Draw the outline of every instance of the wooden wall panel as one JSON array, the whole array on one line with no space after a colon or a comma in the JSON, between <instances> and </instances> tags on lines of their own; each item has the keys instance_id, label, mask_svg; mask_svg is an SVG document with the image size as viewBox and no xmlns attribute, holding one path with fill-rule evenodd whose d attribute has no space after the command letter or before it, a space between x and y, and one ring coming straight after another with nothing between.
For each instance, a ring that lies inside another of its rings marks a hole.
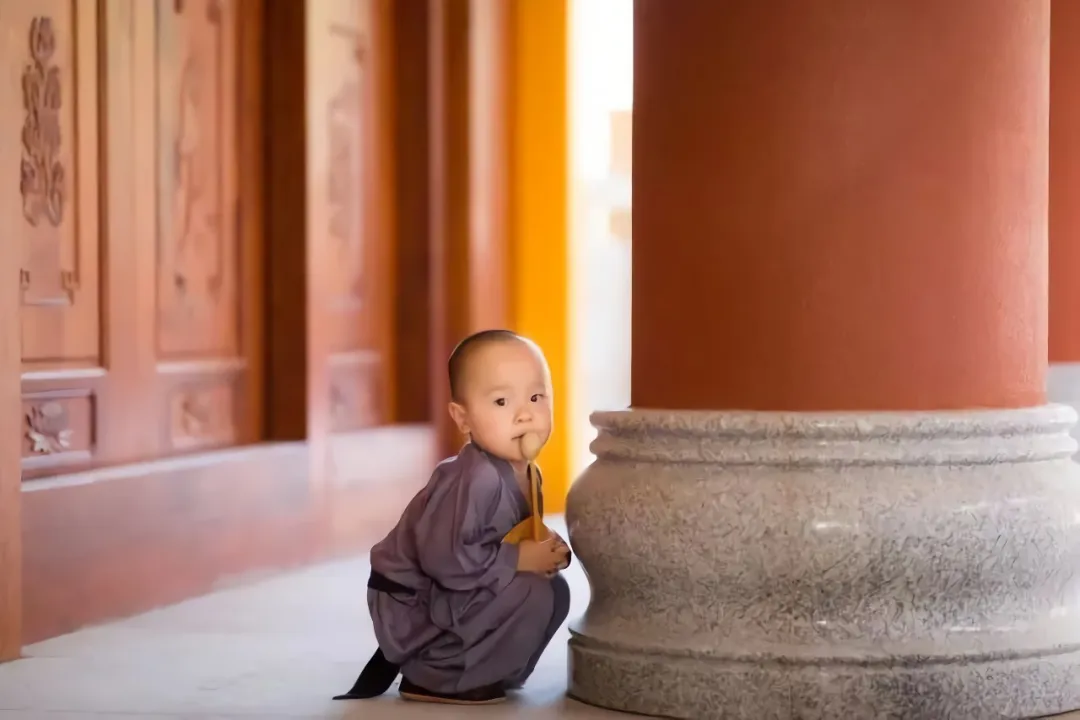
<instances>
[{"instance_id":1,"label":"wooden wall panel","mask_svg":"<svg viewBox=\"0 0 1080 720\"><path fill-rule=\"evenodd\" d=\"M18 74L0 130L21 141L20 208L12 230L20 245L21 341L23 364L22 463L26 479L258 440L261 433L261 260L257 222L246 232L243 219L260 215L257 198L242 205L238 179L257 153L242 153L237 140L239 85L237 8L253 0L40 0L12 6L5 18L27 42L3 46L3 61Z\"/></svg>"},{"instance_id":2,"label":"wooden wall panel","mask_svg":"<svg viewBox=\"0 0 1080 720\"><path fill-rule=\"evenodd\" d=\"M392 327L393 310L392 235L388 227L391 214L387 195L391 181L388 110L385 102L388 49L376 43L376 25L386 27L385 4L368 0L328 0L308 4L308 158L308 237L310 342L319 399L313 404L325 417L323 428L332 433L352 431L385 423L392 403L393 366Z\"/></svg>"},{"instance_id":3,"label":"wooden wall panel","mask_svg":"<svg viewBox=\"0 0 1080 720\"><path fill-rule=\"evenodd\" d=\"M393 115L390 67L392 7L388 0L329 0L306 4L306 84L307 122L305 147L307 159L306 233L307 295L308 435L312 461L312 477L322 497L329 498L334 489L363 482L356 449L363 445L363 430L385 424L392 418L394 377ZM337 508L328 499L324 507L330 524Z\"/></svg>"},{"instance_id":4,"label":"wooden wall panel","mask_svg":"<svg viewBox=\"0 0 1080 720\"><path fill-rule=\"evenodd\" d=\"M276 438L306 437L311 449L312 481L318 492L360 481L357 448L365 445L361 433L394 420L395 374L395 188L394 89L392 72L394 6L392 0L329 0L317 3L271 3L266 6L268 42L266 61L267 133L269 141L266 229L272 322L269 328L271 375L294 378L292 385L270 387L270 435ZM424 277L413 287L423 293Z\"/></svg>"},{"instance_id":5,"label":"wooden wall panel","mask_svg":"<svg viewBox=\"0 0 1080 720\"><path fill-rule=\"evenodd\" d=\"M157 0L156 29L157 205L157 350L161 359L186 359L194 357L236 357L239 353L238 283L238 211L236 157L236 3L219 0Z\"/></svg>"},{"instance_id":6,"label":"wooden wall panel","mask_svg":"<svg viewBox=\"0 0 1080 720\"><path fill-rule=\"evenodd\" d=\"M100 46L98 3L69 0L39 0L6 6L3 21L8 37L20 40L3 44L0 60L9 71L0 101L0 140L17 148L18 182L9 189L17 194L18 210L5 219L8 239L19 249L18 267L20 351L24 392L20 414L23 469L30 474L90 461L95 450L96 409L105 376L100 338L103 326L99 291L101 274L99 213L100 145L98 133L100 76L97 59Z\"/></svg>"},{"instance_id":7,"label":"wooden wall panel","mask_svg":"<svg viewBox=\"0 0 1080 720\"><path fill-rule=\"evenodd\" d=\"M240 176L247 176L238 142L239 70L238 0L157 0L153 33L153 116L155 120L155 173L145 181L155 187L154 208L156 247L156 333L155 414L161 423L160 454L166 454L248 443L259 440L261 427L246 405L257 401L262 389L255 385L263 349L257 339L242 330L259 325L258 305L240 292L245 266L259 262L253 250L259 239L243 233L244 220L239 193ZM245 275L259 278L261 268Z\"/></svg>"},{"instance_id":8,"label":"wooden wall panel","mask_svg":"<svg viewBox=\"0 0 1080 720\"><path fill-rule=\"evenodd\" d=\"M20 109L22 150L19 190L23 208L13 230L21 240L23 255L20 274L22 297L22 355L28 369L99 366L99 324L98 141L97 3L72 0L38 0L5 7L5 21L16 27L23 42L6 44L7 61L17 66L21 58L21 102L6 107Z\"/></svg>"}]
</instances>

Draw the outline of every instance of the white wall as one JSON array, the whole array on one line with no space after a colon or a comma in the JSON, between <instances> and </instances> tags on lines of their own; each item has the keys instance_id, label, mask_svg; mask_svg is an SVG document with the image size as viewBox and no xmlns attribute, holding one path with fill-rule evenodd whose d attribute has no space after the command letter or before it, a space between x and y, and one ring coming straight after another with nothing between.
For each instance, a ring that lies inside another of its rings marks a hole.
<instances>
[{"instance_id":1,"label":"white wall","mask_svg":"<svg viewBox=\"0 0 1080 720\"><path fill-rule=\"evenodd\" d=\"M592 410L625 408L630 403L630 240L613 236L608 227L612 209L630 206L630 177L614 175L611 170L611 113L631 110L633 77L633 0L570 0L569 77L570 105L570 290L571 312L570 373L572 385L570 399L572 474L578 474L594 459L587 446L596 435L587 419Z\"/></svg>"}]
</instances>

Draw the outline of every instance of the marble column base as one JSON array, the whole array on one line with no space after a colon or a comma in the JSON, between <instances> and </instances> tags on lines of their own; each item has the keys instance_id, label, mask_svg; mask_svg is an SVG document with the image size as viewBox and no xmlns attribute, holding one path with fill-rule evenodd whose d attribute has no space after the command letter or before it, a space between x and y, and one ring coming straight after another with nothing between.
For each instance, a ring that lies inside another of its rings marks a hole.
<instances>
[{"instance_id":1,"label":"marble column base","mask_svg":"<svg viewBox=\"0 0 1080 720\"><path fill-rule=\"evenodd\" d=\"M581 701L613 709L674 718L979 720L1038 717L1080 708L1080 468L1069 459L1077 447L1069 432L1077 417L1070 407L1053 405L1021 410L857 415L641 411L594 413L596 460L570 490L567 515L570 539L593 589L588 611L570 629L570 693Z\"/></svg>"}]
</instances>

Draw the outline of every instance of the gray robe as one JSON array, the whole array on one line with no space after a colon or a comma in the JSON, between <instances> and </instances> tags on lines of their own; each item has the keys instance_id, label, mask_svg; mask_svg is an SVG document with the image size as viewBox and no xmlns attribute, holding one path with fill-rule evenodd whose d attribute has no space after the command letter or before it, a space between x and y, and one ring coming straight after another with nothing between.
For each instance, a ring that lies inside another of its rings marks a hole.
<instances>
[{"instance_id":1,"label":"gray robe","mask_svg":"<svg viewBox=\"0 0 1080 720\"><path fill-rule=\"evenodd\" d=\"M427 485L409 504L395 528L371 552L372 569L394 582L417 591L412 595L368 590L368 604L379 645L388 660L401 666L403 675L416 684L434 692L457 693L501 682L511 687L520 686L534 669L539 657L569 612L569 587L560 575L550 579L534 574L516 572L518 547L500 542L511 529L530 514L529 503L518 486L510 463L492 456L470 443L456 456L438 465Z\"/></svg>"}]
</instances>

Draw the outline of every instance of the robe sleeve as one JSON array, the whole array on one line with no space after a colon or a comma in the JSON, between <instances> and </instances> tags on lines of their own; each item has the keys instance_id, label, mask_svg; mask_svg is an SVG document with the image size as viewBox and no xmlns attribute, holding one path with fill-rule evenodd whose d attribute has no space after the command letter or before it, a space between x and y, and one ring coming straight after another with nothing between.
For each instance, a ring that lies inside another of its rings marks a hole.
<instances>
[{"instance_id":1,"label":"robe sleeve","mask_svg":"<svg viewBox=\"0 0 1080 720\"><path fill-rule=\"evenodd\" d=\"M430 503L416 529L417 551L421 570L436 583L450 591L468 591L484 588L497 592L506 587L516 575L518 549L516 545L504 543L495 523L497 512L509 505L505 500L506 489L495 468L484 462L466 471L470 476L458 478L451 490L441 495L437 502Z\"/></svg>"}]
</instances>

